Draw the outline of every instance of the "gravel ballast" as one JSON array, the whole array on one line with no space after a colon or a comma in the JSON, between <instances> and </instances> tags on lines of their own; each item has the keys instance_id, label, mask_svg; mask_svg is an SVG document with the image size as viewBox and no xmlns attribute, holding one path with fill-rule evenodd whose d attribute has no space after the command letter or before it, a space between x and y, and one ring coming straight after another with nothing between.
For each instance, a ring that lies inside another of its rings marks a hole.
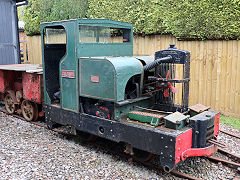
<instances>
[{"instance_id":1,"label":"gravel ballast","mask_svg":"<svg viewBox=\"0 0 240 180\"><path fill-rule=\"evenodd\" d=\"M77 143L73 140L68 140L63 136L43 128L1 113L0 114L0 179L85 179L180 179L174 176L163 172L150 169L137 163L130 163L126 160L103 150L100 150L88 144ZM205 158L188 158L186 161L178 165L177 170L204 179L232 179L238 176L236 172L220 164L215 164L210 162ZM220 134L220 142L225 142L230 148L232 152L239 153L239 139L233 138L223 134ZM239 133L239 131L231 127L225 125L221 125L221 128Z\"/></svg>"}]
</instances>

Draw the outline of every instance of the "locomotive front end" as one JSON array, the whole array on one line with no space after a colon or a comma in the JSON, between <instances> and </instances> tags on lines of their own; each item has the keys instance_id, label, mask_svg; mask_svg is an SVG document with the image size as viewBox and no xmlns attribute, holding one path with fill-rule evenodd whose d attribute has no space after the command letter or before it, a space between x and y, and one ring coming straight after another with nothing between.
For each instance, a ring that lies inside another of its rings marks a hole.
<instances>
[{"instance_id":1,"label":"locomotive front end","mask_svg":"<svg viewBox=\"0 0 240 180\"><path fill-rule=\"evenodd\" d=\"M216 152L218 143L217 138L219 131L219 123L220 113L208 110L211 108L200 104L188 107L190 73L190 54L188 51L180 50L174 47L174 45L170 45L169 49L157 51L153 62L144 64L144 61L142 60L144 67L144 73L142 91L141 96L145 96L152 97L149 104L145 107L135 105L131 106L139 108L128 112L128 121L152 127L159 130L157 134L161 136L158 143L162 145L156 154L159 154L161 165L164 167L165 171L170 171L174 166L188 157L197 156L210 156ZM177 96L181 96L181 101L177 100ZM180 75L181 79L177 78L176 75ZM132 92L137 92L137 89L133 89ZM176 71L183 71L180 73ZM148 138L152 141L151 137ZM136 100L138 98L132 98Z\"/></svg>"}]
</instances>

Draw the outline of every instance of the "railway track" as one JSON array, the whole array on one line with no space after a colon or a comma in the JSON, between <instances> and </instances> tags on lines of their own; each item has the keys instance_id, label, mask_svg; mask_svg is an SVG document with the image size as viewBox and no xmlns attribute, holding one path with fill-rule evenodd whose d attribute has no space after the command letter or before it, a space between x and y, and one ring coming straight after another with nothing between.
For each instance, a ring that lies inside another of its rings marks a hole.
<instances>
[{"instance_id":1,"label":"railway track","mask_svg":"<svg viewBox=\"0 0 240 180\"><path fill-rule=\"evenodd\" d=\"M151 163L142 161L137 159L132 159L132 157L131 156L124 153L121 153L114 150L105 146L97 144L92 142L87 142L89 143L93 146L102 150L104 150L110 152L110 153L115 154L121 157L122 158L129 159L127 160L131 159L134 161L143 165L146 167L157 170L163 171L164 170L160 167ZM8 114L3 107L0 107L0 112L2 112L6 114L22 120L28 122L37 126L39 126L48 129L47 127L48 126L43 123L32 121L27 121L22 117L18 115L12 114ZM187 174L174 170L173 169L170 173L175 176L177 177L194 180L198 180L200 179ZM67 133L65 133L61 130L55 129L50 130L53 132L56 132L61 134L65 136L67 136L71 138L76 137L75 135Z\"/></svg>"},{"instance_id":2,"label":"railway track","mask_svg":"<svg viewBox=\"0 0 240 180\"><path fill-rule=\"evenodd\" d=\"M116 149L112 149L106 146L101 145L93 142L87 142L89 143L93 146L100 149L107 151L111 153L119 156L122 158L128 159L130 161L134 161L143 165L146 167L157 170L163 171L163 169L159 166L153 164L149 162L142 161L138 159L132 158L133 157L129 155L124 153L117 152ZM208 157L209 160L213 162L217 163L221 162L223 164L239 171L240 171L240 164L235 162L225 160L220 158L212 157ZM48 129L47 124L46 126L43 122L27 121L22 117L18 115L12 114L8 114L5 109L1 106L0 107L0 112L2 112L6 114L22 120L41 127ZM176 170L173 170L169 173L177 177L194 180L199 180L199 178L189 175L185 173L180 172ZM231 158L239 162L240 161L240 157L227 151L222 148L219 148L219 152L226 155ZM56 128L51 130L52 132L56 132L65 136L72 138L76 137L75 135L63 132L63 131Z\"/></svg>"},{"instance_id":3,"label":"railway track","mask_svg":"<svg viewBox=\"0 0 240 180\"><path fill-rule=\"evenodd\" d=\"M222 148L218 148L218 151L223 154L225 154L225 155L239 163L240 163L240 156L239 156L228 151Z\"/></svg>"},{"instance_id":4,"label":"railway track","mask_svg":"<svg viewBox=\"0 0 240 180\"><path fill-rule=\"evenodd\" d=\"M226 165L227 166L228 166L234 169L240 170L240 164L238 163L237 163L230 161L220 158L211 156L212 157L208 157L209 160L212 161L219 163L219 162Z\"/></svg>"},{"instance_id":5,"label":"railway track","mask_svg":"<svg viewBox=\"0 0 240 180\"><path fill-rule=\"evenodd\" d=\"M222 130L219 131L230 136L240 139L240 136L226 131Z\"/></svg>"}]
</instances>

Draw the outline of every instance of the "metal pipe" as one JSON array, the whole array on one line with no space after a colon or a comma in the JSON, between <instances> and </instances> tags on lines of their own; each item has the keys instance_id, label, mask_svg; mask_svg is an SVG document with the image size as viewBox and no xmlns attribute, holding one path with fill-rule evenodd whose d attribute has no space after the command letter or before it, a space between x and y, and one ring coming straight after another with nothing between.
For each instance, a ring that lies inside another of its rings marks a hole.
<instances>
[{"instance_id":1,"label":"metal pipe","mask_svg":"<svg viewBox=\"0 0 240 180\"><path fill-rule=\"evenodd\" d=\"M16 3L17 8L18 7L20 6L27 5L28 4L28 0L25 0L27 1Z\"/></svg>"},{"instance_id":2,"label":"metal pipe","mask_svg":"<svg viewBox=\"0 0 240 180\"><path fill-rule=\"evenodd\" d=\"M173 58L172 60L172 56L169 55L169 56L162 58L157 59L153 61L153 62L148 64L144 66L144 71L148 71L152 69L162 63L168 63L172 62Z\"/></svg>"}]
</instances>

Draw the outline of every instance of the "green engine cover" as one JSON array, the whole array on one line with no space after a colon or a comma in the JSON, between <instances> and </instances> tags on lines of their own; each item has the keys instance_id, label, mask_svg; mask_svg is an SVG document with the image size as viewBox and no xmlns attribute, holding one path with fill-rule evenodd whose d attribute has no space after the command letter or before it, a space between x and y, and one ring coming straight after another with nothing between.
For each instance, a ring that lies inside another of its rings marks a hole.
<instances>
[{"instance_id":1,"label":"green engine cover","mask_svg":"<svg viewBox=\"0 0 240 180\"><path fill-rule=\"evenodd\" d=\"M98 57L94 58L79 58L79 74L80 96L98 99L110 101L115 102L124 100L125 91L126 85L128 81L132 76L144 73L143 72L143 67L140 61L133 57Z\"/></svg>"}]
</instances>

